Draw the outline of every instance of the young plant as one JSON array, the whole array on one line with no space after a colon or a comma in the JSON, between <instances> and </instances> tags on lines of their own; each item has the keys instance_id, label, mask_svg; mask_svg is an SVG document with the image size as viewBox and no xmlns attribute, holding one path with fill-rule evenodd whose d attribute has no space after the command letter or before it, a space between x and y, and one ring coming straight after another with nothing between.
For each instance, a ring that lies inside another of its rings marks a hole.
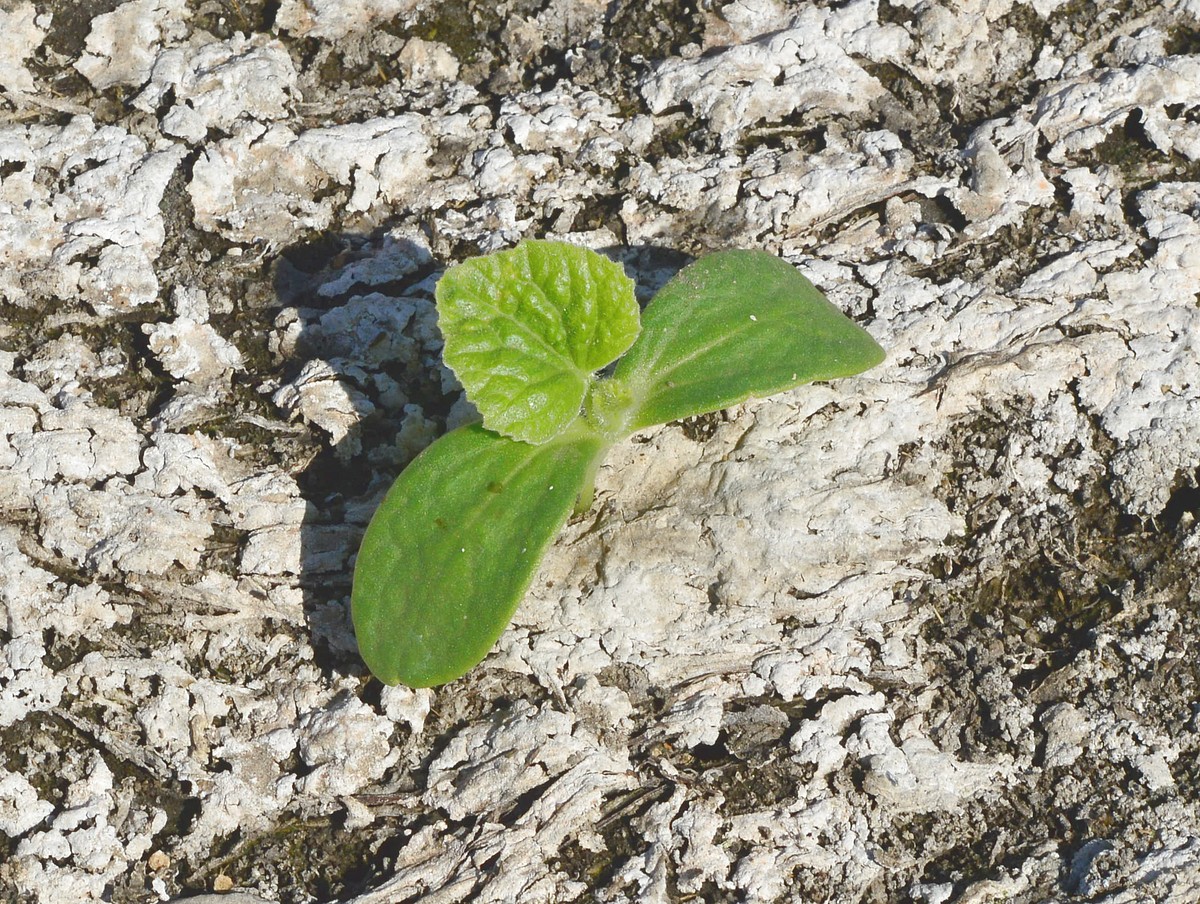
<instances>
[{"instance_id":1,"label":"young plant","mask_svg":"<svg viewBox=\"0 0 1200 904\"><path fill-rule=\"evenodd\" d=\"M483 420L457 429L428 446L398 477L368 527L358 555L352 594L352 614L361 655L372 672L385 683L424 687L455 680L483 658L507 626L545 552L571 513L590 507L596 471L609 447L645 427L729 407L753 396L766 396L815 380L854 375L882 361L883 350L786 262L760 251L731 250L703 257L676 274L640 315L633 284L619 265L587 249L550 241L524 241L514 249L464 262L447 270L435 289L445 356ZM617 361L608 377L596 372Z\"/></svg>"}]
</instances>

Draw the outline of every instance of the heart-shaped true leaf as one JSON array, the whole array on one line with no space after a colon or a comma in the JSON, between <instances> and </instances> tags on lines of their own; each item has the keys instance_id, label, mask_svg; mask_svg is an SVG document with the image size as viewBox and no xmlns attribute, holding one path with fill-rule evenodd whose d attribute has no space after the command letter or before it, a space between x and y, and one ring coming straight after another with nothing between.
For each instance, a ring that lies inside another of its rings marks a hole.
<instances>
[{"instance_id":1,"label":"heart-shaped true leaf","mask_svg":"<svg viewBox=\"0 0 1200 904\"><path fill-rule=\"evenodd\" d=\"M385 683L424 687L451 681L482 660L509 622L547 548L567 518L605 443L580 427L538 446L507 439L474 423L448 433L426 449L399 476L370 523L357 557L352 596L352 615L361 655L372 672Z\"/></svg>"},{"instance_id":2,"label":"heart-shaped true leaf","mask_svg":"<svg viewBox=\"0 0 1200 904\"><path fill-rule=\"evenodd\" d=\"M643 333L615 369L613 378L633 399L626 424L632 430L725 408L754 396L762 397L815 380L854 375L877 364L884 359L884 351L866 332L850 320L788 263L762 251L735 250L711 254L686 267L662 288L642 314Z\"/></svg>"},{"instance_id":3,"label":"heart-shaped true leaf","mask_svg":"<svg viewBox=\"0 0 1200 904\"><path fill-rule=\"evenodd\" d=\"M562 432L579 414L592 373L612 362L629 347L639 332L638 307L632 285L621 266L589 250L559 242L527 240L511 250L473 259L448 269L436 287L439 324L445 341L444 358L481 414L487 428L519 440L539 444Z\"/></svg>"}]
</instances>

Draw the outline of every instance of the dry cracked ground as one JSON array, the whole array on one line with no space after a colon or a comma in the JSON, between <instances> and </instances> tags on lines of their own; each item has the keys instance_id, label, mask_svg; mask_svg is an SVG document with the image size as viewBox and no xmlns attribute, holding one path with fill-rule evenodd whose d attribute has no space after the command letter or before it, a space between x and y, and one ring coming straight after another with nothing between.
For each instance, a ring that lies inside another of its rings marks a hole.
<instances>
[{"instance_id":1,"label":"dry cracked ground","mask_svg":"<svg viewBox=\"0 0 1200 904\"><path fill-rule=\"evenodd\" d=\"M868 0L802 3L777 0L129 0L8 2L0 27L0 899L41 904L222 899L230 904L449 902L1194 902L1200 899L1200 525L1200 1ZM795 264L889 351L871 372L646 432L617 448L600 475L596 507L567 527L493 655L463 679L432 691L381 687L359 662L346 610L355 549L375 504L411 457L470 412L441 356L431 288L447 265L533 236L561 237L621 260L647 296L691 256L729 246L764 248Z\"/></svg>"}]
</instances>

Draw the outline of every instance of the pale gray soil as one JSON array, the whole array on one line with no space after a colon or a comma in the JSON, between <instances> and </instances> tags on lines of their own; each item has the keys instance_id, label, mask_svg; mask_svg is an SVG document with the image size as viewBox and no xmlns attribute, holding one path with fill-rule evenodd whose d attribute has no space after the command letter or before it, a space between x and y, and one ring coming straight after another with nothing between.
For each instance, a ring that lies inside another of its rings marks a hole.
<instances>
[{"instance_id":1,"label":"pale gray soil","mask_svg":"<svg viewBox=\"0 0 1200 904\"><path fill-rule=\"evenodd\" d=\"M1193 902L1200 899L1200 560L1200 3L1003 0L823 2L291 0L271 4L166 0L72 4L21 1L0 10L0 895L10 902L168 901L219 891L233 904L436 901ZM372 510L406 462L469 412L441 357L431 288L447 264L533 236L567 238L621 259L646 297L691 256L729 246L764 248L793 262L889 351L871 372L649 431L616 449L600 475L596 508L567 527L495 653L463 679L432 691L380 687L357 659L347 608L354 552Z\"/></svg>"}]
</instances>

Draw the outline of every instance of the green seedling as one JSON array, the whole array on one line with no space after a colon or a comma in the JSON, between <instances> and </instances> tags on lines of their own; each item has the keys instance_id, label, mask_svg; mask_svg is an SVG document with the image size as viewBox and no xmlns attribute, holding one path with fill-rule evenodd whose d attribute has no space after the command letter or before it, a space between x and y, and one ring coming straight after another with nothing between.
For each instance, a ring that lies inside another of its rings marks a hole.
<instances>
[{"instance_id":1,"label":"green seedling","mask_svg":"<svg viewBox=\"0 0 1200 904\"><path fill-rule=\"evenodd\" d=\"M525 241L513 249L464 262L447 270L435 289L445 356L483 420L454 430L427 447L398 477L368 527L356 561L351 610L360 652L371 671L385 683L424 687L452 681L482 660L508 624L548 548L570 515L591 506L595 474L608 448L638 430L776 393L813 381L853 375L880 363L885 354L871 337L845 316L789 264L762 251L731 250L703 257L675 275L640 315L633 284L619 265L587 249L550 241ZM616 361L608 376L597 374Z\"/></svg>"}]
</instances>

